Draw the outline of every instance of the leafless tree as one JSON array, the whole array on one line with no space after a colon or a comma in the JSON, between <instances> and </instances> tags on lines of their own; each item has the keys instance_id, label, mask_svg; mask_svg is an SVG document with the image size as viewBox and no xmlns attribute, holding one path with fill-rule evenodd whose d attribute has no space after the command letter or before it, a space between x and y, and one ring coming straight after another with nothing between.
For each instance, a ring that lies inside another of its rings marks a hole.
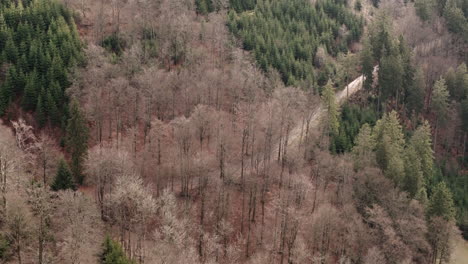
<instances>
[{"instance_id":1,"label":"leafless tree","mask_svg":"<svg viewBox=\"0 0 468 264\"><path fill-rule=\"evenodd\" d=\"M107 205L109 209L110 220L118 226L120 241L128 256L133 259L143 262L146 256L145 242L147 238L148 231L147 226L151 218L156 213L156 203L149 191L145 186L140 176L133 174L125 174L116 179L115 185L109 198Z\"/></svg>"},{"instance_id":2,"label":"leafless tree","mask_svg":"<svg viewBox=\"0 0 468 264\"><path fill-rule=\"evenodd\" d=\"M33 215L34 215L36 220L34 234L38 242L38 263L40 264L45 263L44 256L47 250L47 242L50 242L54 235L51 233L50 224L52 213L51 195L49 190L40 186L32 185L28 190L28 202L30 203Z\"/></svg>"},{"instance_id":3,"label":"leafless tree","mask_svg":"<svg viewBox=\"0 0 468 264\"><path fill-rule=\"evenodd\" d=\"M6 223L7 230L6 235L10 240L12 245L13 250L16 256L18 263L21 264L23 263L22 258L22 253L26 245L31 241L28 240L32 237L31 222L31 216L29 211L24 207L17 205L16 207L12 207L9 212Z\"/></svg>"},{"instance_id":4,"label":"leafless tree","mask_svg":"<svg viewBox=\"0 0 468 264\"><path fill-rule=\"evenodd\" d=\"M64 210L61 215L65 225L64 227L67 233L65 240L66 242L66 257L69 263L74 264L83 263L83 252L85 244L91 239L90 234L87 230L92 226L97 224L98 217L96 207L91 202L83 193L67 190L59 193L59 207Z\"/></svg>"}]
</instances>

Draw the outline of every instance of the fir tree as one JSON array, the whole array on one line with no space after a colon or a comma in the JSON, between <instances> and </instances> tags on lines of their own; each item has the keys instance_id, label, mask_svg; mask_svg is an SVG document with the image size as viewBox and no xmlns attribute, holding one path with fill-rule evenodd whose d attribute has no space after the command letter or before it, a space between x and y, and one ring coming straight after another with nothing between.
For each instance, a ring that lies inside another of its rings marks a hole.
<instances>
[{"instance_id":1,"label":"fir tree","mask_svg":"<svg viewBox=\"0 0 468 264\"><path fill-rule=\"evenodd\" d=\"M396 51L392 51L390 55L383 55L379 68L379 84L380 88L379 98L380 102L385 102L388 97L393 96L397 99L397 104L399 98L401 94L401 88L403 85L403 69L400 55Z\"/></svg>"},{"instance_id":2,"label":"fir tree","mask_svg":"<svg viewBox=\"0 0 468 264\"><path fill-rule=\"evenodd\" d=\"M413 111L417 114L421 113L424 107L425 87L425 79L423 71L420 69L416 72L414 80L410 86L408 87L406 100L407 104L407 108L409 112L413 112Z\"/></svg>"},{"instance_id":3,"label":"fir tree","mask_svg":"<svg viewBox=\"0 0 468 264\"><path fill-rule=\"evenodd\" d=\"M377 163L387 177L393 180L396 185L401 185L404 175L404 171L403 150L405 142L402 127L399 122L397 112L393 111L392 112L383 116L381 120L379 120L374 128L374 132L373 136L376 143L376 157Z\"/></svg>"},{"instance_id":4,"label":"fir tree","mask_svg":"<svg viewBox=\"0 0 468 264\"><path fill-rule=\"evenodd\" d=\"M370 46L370 42L366 39L364 42L364 47L361 53L361 57L362 73L365 77L366 79L364 83L364 88L368 90L370 90L373 82L373 68L374 60L372 52L372 47Z\"/></svg>"},{"instance_id":5,"label":"fir tree","mask_svg":"<svg viewBox=\"0 0 468 264\"><path fill-rule=\"evenodd\" d=\"M447 117L449 108L449 94L444 78L440 78L435 84L433 88L431 105L432 109L436 116L436 121L434 139L434 147L437 143L437 137L439 126L447 121Z\"/></svg>"},{"instance_id":6,"label":"fir tree","mask_svg":"<svg viewBox=\"0 0 468 264\"><path fill-rule=\"evenodd\" d=\"M356 145L352 148L352 155L355 169L358 170L363 168L367 166L371 166L375 164L375 158L374 149L376 144L372 136L372 132L371 128L368 124L364 124L360 130L357 136L355 141Z\"/></svg>"},{"instance_id":7,"label":"fir tree","mask_svg":"<svg viewBox=\"0 0 468 264\"><path fill-rule=\"evenodd\" d=\"M134 264L134 262L130 260L126 257L124 252L121 246L107 235L103 244L103 249L100 258L100 263L103 264Z\"/></svg>"},{"instance_id":8,"label":"fir tree","mask_svg":"<svg viewBox=\"0 0 468 264\"><path fill-rule=\"evenodd\" d=\"M75 189L75 185L72 176L71 172L66 162L62 159L59 162L59 163L56 175L54 181L51 186L52 190L56 191L70 189Z\"/></svg>"},{"instance_id":9,"label":"fir tree","mask_svg":"<svg viewBox=\"0 0 468 264\"><path fill-rule=\"evenodd\" d=\"M431 128L429 122L424 121L423 125L419 126L414 133L410 140L410 144L414 149L421 162L421 169L426 183L429 183L432 178L433 174L434 153L432 147L432 142L431 137L432 139Z\"/></svg>"},{"instance_id":10,"label":"fir tree","mask_svg":"<svg viewBox=\"0 0 468 264\"><path fill-rule=\"evenodd\" d=\"M35 73L32 73L27 79L22 101L22 105L25 110L35 110L38 99L37 92L36 88L37 78Z\"/></svg>"},{"instance_id":11,"label":"fir tree","mask_svg":"<svg viewBox=\"0 0 468 264\"><path fill-rule=\"evenodd\" d=\"M405 151L405 176L403 184L403 188L410 194L410 197L414 198L419 192L424 185L424 180L423 176L422 169L421 159L417 152L413 146L409 146Z\"/></svg>"},{"instance_id":12,"label":"fir tree","mask_svg":"<svg viewBox=\"0 0 468 264\"><path fill-rule=\"evenodd\" d=\"M46 111L50 120L51 124L55 125L60 124L60 116L59 111L50 90L47 93L46 99L45 102Z\"/></svg>"},{"instance_id":13,"label":"fir tree","mask_svg":"<svg viewBox=\"0 0 468 264\"><path fill-rule=\"evenodd\" d=\"M44 103L41 95L39 95L38 100L36 106L36 119L39 125L39 127L43 127L46 124L47 120L47 116L44 107Z\"/></svg>"},{"instance_id":14,"label":"fir tree","mask_svg":"<svg viewBox=\"0 0 468 264\"><path fill-rule=\"evenodd\" d=\"M18 51L16 46L12 38L13 37L9 37L6 43L4 53L5 51L5 59L13 64L17 62L18 58Z\"/></svg>"},{"instance_id":15,"label":"fir tree","mask_svg":"<svg viewBox=\"0 0 468 264\"><path fill-rule=\"evenodd\" d=\"M43 112L36 114L42 119L38 122L43 125L45 117L50 117L53 125L60 125L65 116L63 107L68 100L64 94L65 88L69 86L68 74L73 66L78 62L82 61L82 46L74 22L66 8L56 1L40 1L36 3L29 0L23 0L11 5L12 1L6 1L0 2L1 13L0 18L0 63L8 62L7 75L2 84L0 95L0 114L4 113L8 106L10 101L15 100L17 95L23 95L21 105L27 112L39 108ZM40 100L42 107L36 106ZM42 97L39 101L39 92Z\"/></svg>"},{"instance_id":16,"label":"fir tree","mask_svg":"<svg viewBox=\"0 0 468 264\"><path fill-rule=\"evenodd\" d=\"M452 194L444 182L440 182L440 183L436 185L430 198L429 205L427 212L429 217L442 217L446 220L453 220L455 216L455 209Z\"/></svg>"},{"instance_id":17,"label":"fir tree","mask_svg":"<svg viewBox=\"0 0 468 264\"><path fill-rule=\"evenodd\" d=\"M71 163L71 170L75 179L78 184L83 184L84 180L83 169L83 164L87 156L89 131L86 122L85 118L79 109L77 101L73 101L70 107L70 118L68 119L66 131L66 147L72 158Z\"/></svg>"}]
</instances>

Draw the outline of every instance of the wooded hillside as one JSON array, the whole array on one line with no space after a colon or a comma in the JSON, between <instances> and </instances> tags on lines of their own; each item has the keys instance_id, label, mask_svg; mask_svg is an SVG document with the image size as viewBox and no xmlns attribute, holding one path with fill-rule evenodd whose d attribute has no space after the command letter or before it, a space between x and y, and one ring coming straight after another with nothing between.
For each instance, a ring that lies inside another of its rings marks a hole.
<instances>
[{"instance_id":1,"label":"wooded hillside","mask_svg":"<svg viewBox=\"0 0 468 264\"><path fill-rule=\"evenodd\" d=\"M4 263L85 263L120 264L153 263L322 263L391 264L403 263L464 264L456 245L468 227L468 177L467 173L468 85L464 1L326 0L159 0L155 1L97 0L0 0L0 240L0 260Z\"/></svg>"}]
</instances>

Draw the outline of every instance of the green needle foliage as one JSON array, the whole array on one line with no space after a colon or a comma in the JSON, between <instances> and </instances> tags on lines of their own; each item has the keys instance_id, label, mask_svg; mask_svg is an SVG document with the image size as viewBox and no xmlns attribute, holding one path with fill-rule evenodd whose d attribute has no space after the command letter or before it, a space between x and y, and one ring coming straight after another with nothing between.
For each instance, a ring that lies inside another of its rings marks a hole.
<instances>
[{"instance_id":1,"label":"green needle foliage","mask_svg":"<svg viewBox=\"0 0 468 264\"><path fill-rule=\"evenodd\" d=\"M444 182L440 182L434 189L429 202L429 207L427 212L429 217L437 216L442 217L446 220L453 220L455 217L455 209L452 194Z\"/></svg>"},{"instance_id":2,"label":"green needle foliage","mask_svg":"<svg viewBox=\"0 0 468 264\"><path fill-rule=\"evenodd\" d=\"M315 80L313 63L318 47L324 45L328 54L335 56L340 52L346 52L348 44L359 39L363 29L363 20L355 16L350 10L345 1L341 0L321 0L313 4L307 0L267 0L249 1L231 0L231 7L234 9L229 12L228 26L233 33L242 39L244 48L253 52L259 66L266 71L270 68L274 68L280 73L285 84L296 86L303 82L312 84Z\"/></svg>"},{"instance_id":3,"label":"green needle foliage","mask_svg":"<svg viewBox=\"0 0 468 264\"><path fill-rule=\"evenodd\" d=\"M107 235L103 244L103 250L101 255L101 259L100 263L103 264L133 264L136 263L132 261L127 258L122 248L119 243L113 240L108 236Z\"/></svg>"},{"instance_id":4,"label":"green needle foliage","mask_svg":"<svg viewBox=\"0 0 468 264\"><path fill-rule=\"evenodd\" d=\"M53 183L51 186L52 190L56 191L70 189L74 190L76 187L73 180L71 172L66 162L62 159L59 162L59 163L56 175Z\"/></svg>"},{"instance_id":5,"label":"green needle foliage","mask_svg":"<svg viewBox=\"0 0 468 264\"><path fill-rule=\"evenodd\" d=\"M81 185L84 181L83 168L83 164L86 158L88 147L89 128L87 126L85 118L79 109L78 103L75 101L73 101L70 108L70 117L68 121L68 125L66 131L66 146L68 151L71 155L71 170L74 177L77 183Z\"/></svg>"},{"instance_id":6,"label":"green needle foliage","mask_svg":"<svg viewBox=\"0 0 468 264\"><path fill-rule=\"evenodd\" d=\"M12 101L19 96L23 96L21 104L24 110L29 111L39 110L37 116L39 125L45 125L49 120L52 125L60 125L61 121L67 112L68 101L65 95L65 90L70 84L69 75L74 66L83 62L82 46L72 15L64 6L57 1L51 0L24 0L20 1L4 0L0 3L0 64L7 67L6 77L0 86L0 115L4 114Z\"/></svg>"}]
</instances>

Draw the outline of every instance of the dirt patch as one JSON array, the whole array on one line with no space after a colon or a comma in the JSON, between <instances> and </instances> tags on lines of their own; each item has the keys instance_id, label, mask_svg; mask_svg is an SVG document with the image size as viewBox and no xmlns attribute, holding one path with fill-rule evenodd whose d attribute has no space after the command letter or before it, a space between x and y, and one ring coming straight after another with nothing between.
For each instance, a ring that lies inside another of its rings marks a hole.
<instances>
[{"instance_id":1,"label":"dirt patch","mask_svg":"<svg viewBox=\"0 0 468 264\"><path fill-rule=\"evenodd\" d=\"M461 238L460 238L456 241L456 245L453 254L450 264L466 264L468 261L468 241L464 240Z\"/></svg>"}]
</instances>

